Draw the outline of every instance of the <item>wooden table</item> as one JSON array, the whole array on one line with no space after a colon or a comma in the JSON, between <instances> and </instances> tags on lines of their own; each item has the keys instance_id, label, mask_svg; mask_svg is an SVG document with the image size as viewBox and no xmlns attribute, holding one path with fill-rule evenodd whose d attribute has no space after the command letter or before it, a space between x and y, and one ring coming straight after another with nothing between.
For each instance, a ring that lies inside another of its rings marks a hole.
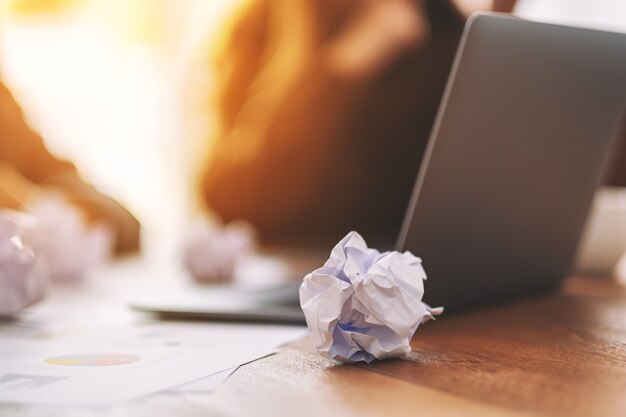
<instances>
[{"instance_id":1,"label":"wooden table","mask_svg":"<svg viewBox=\"0 0 626 417\"><path fill-rule=\"evenodd\" d=\"M353 416L413 415L505 416L509 415L626 416L626 289L608 280L572 278L565 284L562 293L524 300L511 304L442 318L420 329L412 341L413 352L408 360L394 360L354 366L337 365L316 355L308 341L302 341L273 356L242 368L209 399L199 401L198 405L228 415L269 415Z\"/></svg>"},{"instance_id":2,"label":"wooden table","mask_svg":"<svg viewBox=\"0 0 626 417\"><path fill-rule=\"evenodd\" d=\"M378 362L367 365L340 365L318 356L307 339L296 342L275 355L242 367L213 393L164 393L107 409L64 409L21 406L0 406L0 415L7 416L179 416L360 416L506 416L521 415L552 416L626 416L626 288L606 279L570 278L559 293L456 315L448 314L420 329L413 340L413 352L408 359Z\"/></svg>"}]
</instances>

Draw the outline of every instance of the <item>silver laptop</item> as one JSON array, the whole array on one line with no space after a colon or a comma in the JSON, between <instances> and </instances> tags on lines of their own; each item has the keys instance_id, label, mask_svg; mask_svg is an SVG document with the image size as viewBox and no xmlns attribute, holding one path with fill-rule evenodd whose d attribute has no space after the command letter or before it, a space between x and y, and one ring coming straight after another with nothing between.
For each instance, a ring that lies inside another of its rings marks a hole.
<instances>
[{"instance_id":1,"label":"silver laptop","mask_svg":"<svg viewBox=\"0 0 626 417\"><path fill-rule=\"evenodd\" d=\"M532 293L554 287L569 273L592 200L626 111L626 35L533 22L506 16L477 14L468 21L421 167L397 246L398 250L409 250L422 258L429 278L426 284L425 301L451 309L470 307Z\"/></svg>"},{"instance_id":2,"label":"silver laptop","mask_svg":"<svg viewBox=\"0 0 626 417\"><path fill-rule=\"evenodd\" d=\"M504 300L554 287L568 275L591 202L626 109L626 35L532 22L506 16L478 14L472 17L467 24L448 83L397 246L397 250L409 250L422 258L428 275L425 301L454 310ZM303 323L304 319L297 303L298 282L291 286L269 289L262 294L219 295L222 303L196 297L133 305L136 310L158 312L171 317Z\"/></svg>"}]
</instances>

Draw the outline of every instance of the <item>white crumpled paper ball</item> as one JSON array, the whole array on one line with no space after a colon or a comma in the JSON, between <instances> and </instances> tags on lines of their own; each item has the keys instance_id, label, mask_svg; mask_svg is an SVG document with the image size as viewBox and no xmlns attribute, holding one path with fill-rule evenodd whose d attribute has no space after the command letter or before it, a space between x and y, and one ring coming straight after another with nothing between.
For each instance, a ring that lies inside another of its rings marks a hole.
<instances>
[{"instance_id":1,"label":"white crumpled paper ball","mask_svg":"<svg viewBox=\"0 0 626 417\"><path fill-rule=\"evenodd\" d=\"M104 224L88 224L79 209L72 205L60 196L53 194L46 194L27 206L27 212L36 218L39 226L39 230L44 240L44 249L52 280L58 282L72 282L80 280L91 269L105 262L111 258L113 245L113 231Z\"/></svg>"},{"instance_id":2,"label":"white crumpled paper ball","mask_svg":"<svg viewBox=\"0 0 626 417\"><path fill-rule=\"evenodd\" d=\"M250 252L255 246L254 232L250 226L244 223L231 223L225 226L206 218L201 218L196 223L189 234L183 248L183 264L197 282L209 284L229 282L232 278L238 260L242 255Z\"/></svg>"},{"instance_id":3,"label":"white crumpled paper ball","mask_svg":"<svg viewBox=\"0 0 626 417\"><path fill-rule=\"evenodd\" d=\"M8 315L19 311L40 300L44 295L47 287L49 275L45 259L34 247L29 246L29 239L36 238L36 220L26 215L6 210L0 210L0 315Z\"/></svg>"},{"instance_id":4,"label":"white crumpled paper ball","mask_svg":"<svg viewBox=\"0 0 626 417\"><path fill-rule=\"evenodd\" d=\"M300 302L304 312L310 335L319 353L326 357L348 363L367 362L377 359L405 356L411 351L410 340L420 324L427 322L444 311L442 307L432 308L421 301L424 293L423 281L427 278L420 259L409 252L381 252L367 247L363 238L357 232L351 232L334 247L325 265L306 276L300 288Z\"/></svg>"}]
</instances>

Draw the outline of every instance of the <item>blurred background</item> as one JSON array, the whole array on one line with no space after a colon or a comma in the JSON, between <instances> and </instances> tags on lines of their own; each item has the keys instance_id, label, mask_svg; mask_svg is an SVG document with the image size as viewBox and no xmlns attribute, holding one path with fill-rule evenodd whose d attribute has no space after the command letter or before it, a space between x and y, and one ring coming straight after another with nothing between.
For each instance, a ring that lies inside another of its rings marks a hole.
<instances>
[{"instance_id":1,"label":"blurred background","mask_svg":"<svg viewBox=\"0 0 626 417\"><path fill-rule=\"evenodd\" d=\"M187 220L198 211L199 197L194 194L198 184L200 166L207 160L208 141L215 122L208 98L215 87L208 61L211 49L219 42L229 15L242 0L0 0L0 75L23 108L28 121L43 137L49 148L59 156L73 160L84 177L128 207L142 223L144 245L148 252L157 252L178 240ZM520 0L515 10L520 15L546 21L562 22L626 32L626 1L620 0Z\"/></svg>"},{"instance_id":2,"label":"blurred background","mask_svg":"<svg viewBox=\"0 0 626 417\"><path fill-rule=\"evenodd\" d=\"M21 105L29 122L43 137L49 149L59 156L73 161L83 176L104 192L117 198L142 221L145 244L174 238L183 220L195 204L191 193L195 162L193 156L201 154L197 148L207 136L210 115L204 106L210 87L209 71L193 71L202 67L208 46L218 34L220 27L236 0L205 1L193 0L0 0L0 69L3 79Z\"/></svg>"}]
</instances>

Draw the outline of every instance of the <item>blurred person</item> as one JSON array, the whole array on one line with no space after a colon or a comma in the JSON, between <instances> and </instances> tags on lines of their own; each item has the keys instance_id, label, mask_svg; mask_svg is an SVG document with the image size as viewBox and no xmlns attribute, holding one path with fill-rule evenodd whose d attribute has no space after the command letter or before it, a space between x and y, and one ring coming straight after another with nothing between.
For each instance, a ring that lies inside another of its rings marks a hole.
<instances>
[{"instance_id":1,"label":"blurred person","mask_svg":"<svg viewBox=\"0 0 626 417\"><path fill-rule=\"evenodd\" d=\"M123 207L113 199L97 191L94 187L83 181L73 164L55 157L47 150L41 138L29 128L17 103L4 85L0 82L0 207L20 210L33 201L41 194L51 192L61 195L74 206L79 208L88 222L102 222L113 230L114 238L114 249L117 254L137 251L139 247L139 238L140 226L137 220Z\"/></svg>"},{"instance_id":2,"label":"blurred person","mask_svg":"<svg viewBox=\"0 0 626 417\"><path fill-rule=\"evenodd\" d=\"M399 231L430 132L466 20L471 12L482 9L511 12L515 1L390 0L308 1L255 0L246 2L239 11L216 62L218 92L216 105L220 124L215 138L212 157L202 184L202 191L209 207L225 221L244 218L256 227L263 242L280 245L328 246L350 230L357 230L375 245L392 245Z\"/></svg>"}]
</instances>

